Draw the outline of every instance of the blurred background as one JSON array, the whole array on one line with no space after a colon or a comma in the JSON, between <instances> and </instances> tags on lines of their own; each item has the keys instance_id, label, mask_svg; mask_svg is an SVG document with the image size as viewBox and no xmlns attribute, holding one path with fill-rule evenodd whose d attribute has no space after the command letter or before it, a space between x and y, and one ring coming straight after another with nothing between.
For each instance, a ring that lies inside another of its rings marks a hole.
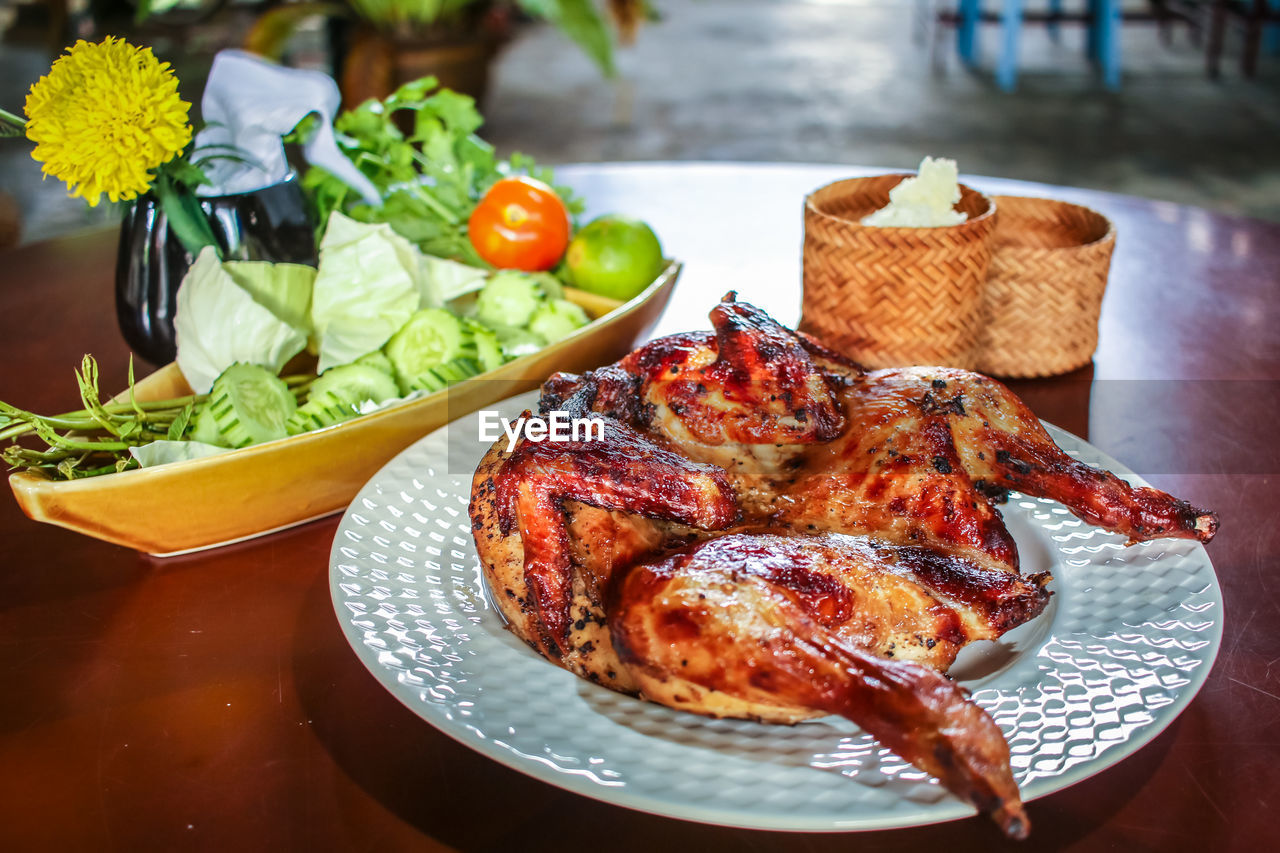
<instances>
[{"instance_id":1,"label":"blurred background","mask_svg":"<svg viewBox=\"0 0 1280 853\"><path fill-rule=\"evenodd\" d=\"M477 0L334 0L330 2L239 2L235 0L154 0L140 12L132 0L0 0L0 106L20 114L27 89L74 39L124 35L175 65L185 98L198 105L203 78L218 49L248 45L292 65L331 71L351 103L429 71L478 96L487 121L481 133L504 154L522 150L547 163L637 160L788 161L913 168L925 154L955 158L962 172L1110 190L1280 221L1280 0L681 0L597 0L616 43L594 45L579 25L584 0L527 0L518 4ZM105 203L92 211L53 180L43 182L26 139L0 137L0 245L24 243L116 221L121 213Z\"/></svg>"}]
</instances>

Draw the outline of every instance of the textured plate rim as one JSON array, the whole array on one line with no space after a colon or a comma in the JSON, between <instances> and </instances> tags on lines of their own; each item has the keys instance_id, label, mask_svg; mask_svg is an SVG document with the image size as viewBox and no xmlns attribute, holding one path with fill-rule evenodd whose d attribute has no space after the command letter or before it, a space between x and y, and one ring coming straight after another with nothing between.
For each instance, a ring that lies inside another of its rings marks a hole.
<instances>
[{"instance_id":1,"label":"textured plate rim","mask_svg":"<svg viewBox=\"0 0 1280 853\"><path fill-rule=\"evenodd\" d=\"M424 436L386 463L361 489L343 515L330 550L330 596L335 615L353 652L378 683L418 717L455 741L504 766L558 788L609 804L650 814L727 827L771 831L838 833L871 831L932 825L977 815L976 809L951 795L931 804L916 803L915 811L888 813L882 818L863 816L841 819L837 814L818 820L810 816L789 817L783 812L768 813L702 805L693 806L620 787L604 787L577 775L550 770L540 761L496 744L490 738L477 735L473 728L447 718L437 707L420 701L418 690L396 679L393 668L380 664L364 642L364 634L343 611L342 572L338 569L342 534L355 507L392 472L433 441L440 441L448 425ZM1210 583L1205 590L1218 614L1205 636L1209 646L1203 656L1203 665L1196 666L1172 702L1152 712L1152 719L1122 743L1089 760L1048 777L1041 777L1019 786L1023 801L1030 802L1071 787L1117 765L1152 742L1190 705L1205 684L1220 651L1225 614L1221 589L1213 565L1202 543L1194 543L1208 571ZM1145 480L1108 454L1070 432L1046 423L1050 436L1064 449L1088 452L1099 464L1137 486L1148 485ZM533 655L529 664L549 667L577 683L584 681ZM536 398L536 390L496 403L495 407ZM594 689L608 690L600 685L588 685ZM480 594L489 597L482 583Z\"/></svg>"}]
</instances>

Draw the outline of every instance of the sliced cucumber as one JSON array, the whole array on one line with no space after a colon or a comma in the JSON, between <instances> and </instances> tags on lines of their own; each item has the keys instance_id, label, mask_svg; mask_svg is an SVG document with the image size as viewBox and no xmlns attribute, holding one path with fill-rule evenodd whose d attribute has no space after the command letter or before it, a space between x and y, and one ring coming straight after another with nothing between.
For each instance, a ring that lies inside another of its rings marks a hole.
<instances>
[{"instance_id":1,"label":"sliced cucumber","mask_svg":"<svg viewBox=\"0 0 1280 853\"><path fill-rule=\"evenodd\" d=\"M564 286L556 276L548 272L533 273L538 284L542 291L544 298L551 300L562 299L564 294Z\"/></svg>"},{"instance_id":2,"label":"sliced cucumber","mask_svg":"<svg viewBox=\"0 0 1280 853\"><path fill-rule=\"evenodd\" d=\"M308 403L327 394L333 394L358 408L367 401L377 403L398 396L399 390L396 382L389 374L370 365L357 363L336 366L327 370L313 382L308 394Z\"/></svg>"},{"instance_id":3,"label":"sliced cucumber","mask_svg":"<svg viewBox=\"0 0 1280 853\"><path fill-rule=\"evenodd\" d=\"M407 378L404 384L406 388L405 393L413 391L424 391L432 393L479 374L481 370L477 361L471 358L459 358L425 370L413 376Z\"/></svg>"},{"instance_id":4,"label":"sliced cucumber","mask_svg":"<svg viewBox=\"0 0 1280 853\"><path fill-rule=\"evenodd\" d=\"M498 326L521 327L526 325L545 299L544 290L534 276L522 272L506 270L495 273L480 292L476 304L476 319L487 326L494 327Z\"/></svg>"},{"instance_id":5,"label":"sliced cucumber","mask_svg":"<svg viewBox=\"0 0 1280 853\"><path fill-rule=\"evenodd\" d=\"M457 316L468 318L473 318L476 313L477 293L471 293L450 301L446 304L446 308Z\"/></svg>"},{"instance_id":6,"label":"sliced cucumber","mask_svg":"<svg viewBox=\"0 0 1280 853\"><path fill-rule=\"evenodd\" d=\"M212 418L222 439L221 446L242 447L284 437L287 433L285 425L297 408L296 400L286 383L266 368L257 365L238 363L227 368L214 382L206 405L197 420ZM198 424L196 429L206 430L210 428Z\"/></svg>"},{"instance_id":7,"label":"sliced cucumber","mask_svg":"<svg viewBox=\"0 0 1280 853\"><path fill-rule=\"evenodd\" d=\"M190 440L221 447L230 447L225 437L220 433L216 418L212 415L207 401L198 407L192 420Z\"/></svg>"},{"instance_id":8,"label":"sliced cucumber","mask_svg":"<svg viewBox=\"0 0 1280 853\"><path fill-rule=\"evenodd\" d=\"M308 399L304 405L298 407L284 425L288 435L295 435L333 425L353 418L359 414L358 405L339 391L323 389L316 394L314 383ZM340 368L333 368L324 375L329 373ZM391 382L390 378L383 375L387 381Z\"/></svg>"},{"instance_id":9,"label":"sliced cucumber","mask_svg":"<svg viewBox=\"0 0 1280 853\"><path fill-rule=\"evenodd\" d=\"M366 354L357 359L354 363L357 364L370 366L384 373L389 376L394 376L394 368L389 359L383 351L379 349Z\"/></svg>"},{"instance_id":10,"label":"sliced cucumber","mask_svg":"<svg viewBox=\"0 0 1280 853\"><path fill-rule=\"evenodd\" d=\"M481 371L487 371L495 369L507 361L497 334L492 330L472 321L467 321L466 328L473 338L477 353L477 358Z\"/></svg>"},{"instance_id":11,"label":"sliced cucumber","mask_svg":"<svg viewBox=\"0 0 1280 853\"><path fill-rule=\"evenodd\" d=\"M548 344L561 340L591 321L580 306L562 299L556 299L548 302L537 310L529 324L529 331L536 335Z\"/></svg>"},{"instance_id":12,"label":"sliced cucumber","mask_svg":"<svg viewBox=\"0 0 1280 853\"><path fill-rule=\"evenodd\" d=\"M508 360L520 357L541 350L545 344L544 340L526 329L516 328L507 328L496 331L505 355Z\"/></svg>"},{"instance_id":13,"label":"sliced cucumber","mask_svg":"<svg viewBox=\"0 0 1280 853\"><path fill-rule=\"evenodd\" d=\"M477 353L473 338L464 327L463 321L443 308L427 308L414 313L403 327L392 336L383 349L395 369L396 378L402 393L416 390L412 384L432 369L459 359L474 359Z\"/></svg>"}]
</instances>

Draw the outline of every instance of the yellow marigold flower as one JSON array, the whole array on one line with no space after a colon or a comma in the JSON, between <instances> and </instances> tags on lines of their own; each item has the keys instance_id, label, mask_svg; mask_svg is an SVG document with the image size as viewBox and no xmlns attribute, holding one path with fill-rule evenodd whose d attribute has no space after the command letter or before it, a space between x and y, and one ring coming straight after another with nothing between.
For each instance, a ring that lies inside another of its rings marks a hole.
<instances>
[{"instance_id":1,"label":"yellow marigold flower","mask_svg":"<svg viewBox=\"0 0 1280 853\"><path fill-rule=\"evenodd\" d=\"M80 196L95 207L104 191L112 201L132 199L150 189L153 178L151 172L183 152L193 133L187 118L190 105L178 96L178 83L169 63L160 63L149 48L138 48L118 38L107 37L100 45L78 40L31 88L25 103L27 136L37 144L31 156L43 164L42 171L67 183L73 196Z\"/></svg>"}]
</instances>

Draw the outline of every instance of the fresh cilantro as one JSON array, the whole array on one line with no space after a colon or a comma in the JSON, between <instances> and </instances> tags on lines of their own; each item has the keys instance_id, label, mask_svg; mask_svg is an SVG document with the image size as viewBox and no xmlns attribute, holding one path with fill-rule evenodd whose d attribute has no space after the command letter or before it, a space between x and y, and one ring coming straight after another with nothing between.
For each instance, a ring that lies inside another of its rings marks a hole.
<instances>
[{"instance_id":1,"label":"fresh cilantro","mask_svg":"<svg viewBox=\"0 0 1280 853\"><path fill-rule=\"evenodd\" d=\"M405 84L382 101L371 100L341 114L333 123L339 147L380 192L381 205L370 205L340 179L321 167L308 167L301 184L311 200L321 229L335 209L360 222L386 223L426 253L485 267L467 237L467 220L486 191L497 180L512 175L528 175L552 185L574 218L583 211L583 204L568 188L555 185L551 169L538 166L532 158L518 153L499 161L492 146L476 135L483 122L473 98L439 86L434 76ZM309 127L301 124L292 136L295 142L306 138Z\"/></svg>"}]
</instances>

